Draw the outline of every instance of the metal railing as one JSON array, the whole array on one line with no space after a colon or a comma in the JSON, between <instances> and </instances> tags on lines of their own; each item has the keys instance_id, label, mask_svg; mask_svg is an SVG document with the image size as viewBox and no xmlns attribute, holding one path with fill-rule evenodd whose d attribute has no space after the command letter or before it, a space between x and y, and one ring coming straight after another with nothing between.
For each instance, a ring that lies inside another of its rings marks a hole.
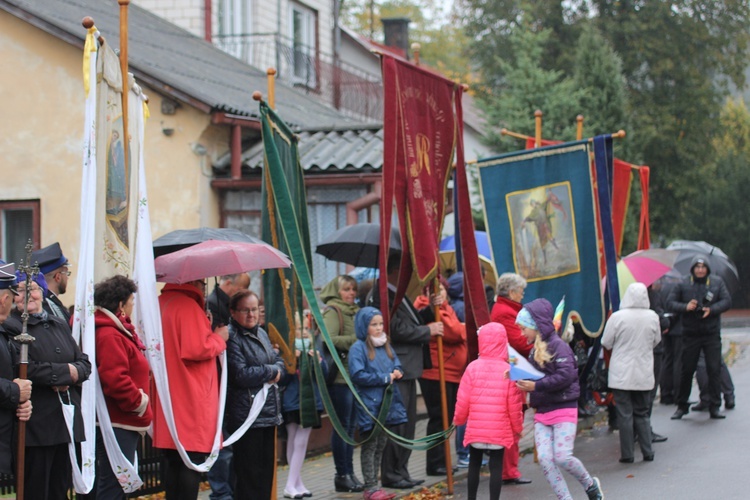
<instances>
[{"instance_id":1,"label":"metal railing","mask_svg":"<svg viewBox=\"0 0 750 500\"><path fill-rule=\"evenodd\" d=\"M300 89L309 95L337 109L344 114L367 121L380 122L383 117L383 88L380 75L373 74L347 63L334 61L333 55L320 52L311 47L294 43L292 40L277 33L258 33L260 34L218 35L214 36L214 44L219 48L245 62L260 69L275 68L279 79Z\"/></svg>"}]
</instances>

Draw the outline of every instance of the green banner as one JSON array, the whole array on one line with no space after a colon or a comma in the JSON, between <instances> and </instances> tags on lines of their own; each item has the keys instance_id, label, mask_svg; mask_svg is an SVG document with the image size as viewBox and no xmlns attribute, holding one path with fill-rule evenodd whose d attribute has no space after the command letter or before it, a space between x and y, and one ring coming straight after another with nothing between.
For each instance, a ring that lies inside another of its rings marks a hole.
<instances>
[{"instance_id":1,"label":"green banner","mask_svg":"<svg viewBox=\"0 0 750 500\"><path fill-rule=\"evenodd\" d=\"M260 101L260 109L265 158L264 188L263 193L264 209L272 205L274 210L264 215L264 239L289 255L293 265L293 276L287 279L289 284L299 288L310 306L311 313L334 360L360 407L366 411L366 407L353 385L326 329L313 287L306 199L302 171L299 161L296 136L265 102ZM368 413L380 428L395 442L401 446L417 450L424 450L441 444L453 432L453 425L448 430L410 441L390 431L385 425L385 420L392 396L392 386L388 386L382 407L377 416ZM326 411L336 432L347 442L354 445L361 444L350 439L340 422L330 399L322 370L317 356L311 357L314 361L311 368L306 367L308 356L301 356L303 367L300 372L315 374L315 380ZM277 246L275 242L266 238L266 219L271 233L276 230L277 242L284 241L284 247ZM267 289L265 293L266 301L267 325L270 321L268 315L270 302L275 295L270 295ZM279 281L273 290L279 290L283 282ZM265 276L270 275L270 271L264 274L264 288L267 284ZM294 298L301 304L301 295Z\"/></svg>"}]
</instances>

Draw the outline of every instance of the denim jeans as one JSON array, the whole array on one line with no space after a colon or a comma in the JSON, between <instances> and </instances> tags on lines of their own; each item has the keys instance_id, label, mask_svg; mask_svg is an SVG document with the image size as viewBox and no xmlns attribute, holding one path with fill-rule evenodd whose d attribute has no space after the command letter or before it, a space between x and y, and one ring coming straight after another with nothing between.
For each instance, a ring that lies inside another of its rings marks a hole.
<instances>
[{"instance_id":1,"label":"denim jeans","mask_svg":"<svg viewBox=\"0 0 750 500\"><path fill-rule=\"evenodd\" d=\"M466 426L467 425L456 426L455 440L455 444L457 456L459 460L469 461L469 447L464 446L463 444Z\"/></svg>"},{"instance_id":2,"label":"denim jeans","mask_svg":"<svg viewBox=\"0 0 750 500\"><path fill-rule=\"evenodd\" d=\"M211 489L210 500L233 500L233 495L235 480L235 475L232 463L233 459L233 454L232 447L230 446L221 449L215 462L207 474L207 476Z\"/></svg>"},{"instance_id":3,"label":"denim jeans","mask_svg":"<svg viewBox=\"0 0 750 500\"><path fill-rule=\"evenodd\" d=\"M344 384L334 384L329 387L329 391L334 408L341 423L349 436L353 438L355 426L354 403L354 397L348 386ZM354 447L348 444L334 431L331 438L331 447L336 470L336 474L342 476L354 473L353 462L353 455Z\"/></svg>"}]
</instances>

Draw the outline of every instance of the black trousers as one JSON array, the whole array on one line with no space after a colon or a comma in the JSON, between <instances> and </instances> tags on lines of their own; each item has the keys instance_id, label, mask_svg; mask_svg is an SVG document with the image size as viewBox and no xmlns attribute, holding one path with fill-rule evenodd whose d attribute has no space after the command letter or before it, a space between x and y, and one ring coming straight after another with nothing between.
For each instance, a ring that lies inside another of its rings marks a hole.
<instances>
[{"instance_id":1,"label":"black trousers","mask_svg":"<svg viewBox=\"0 0 750 500\"><path fill-rule=\"evenodd\" d=\"M676 400L679 393L682 368L683 335L676 335L668 334L663 336L663 344L664 350L662 367L660 376L657 380L660 386L661 400Z\"/></svg>"},{"instance_id":2,"label":"black trousers","mask_svg":"<svg viewBox=\"0 0 750 500\"><path fill-rule=\"evenodd\" d=\"M721 405L720 374L721 366L721 339L719 334L699 335L691 335L685 334L683 340L682 372L680 383L680 390L677 403L680 408L685 410L689 409L688 403L692 386L692 382L698 363L701 352L704 353L709 384L709 405L712 410L718 410Z\"/></svg>"},{"instance_id":3,"label":"black trousers","mask_svg":"<svg viewBox=\"0 0 750 500\"><path fill-rule=\"evenodd\" d=\"M443 431L442 414L442 405L439 381L420 378L419 381L428 414L428 420L426 432L429 435ZM442 444L426 450L426 470L427 474L431 474L441 467L446 467L445 452L445 448ZM446 392L448 416L448 422L452 424L459 384L451 382L446 382Z\"/></svg>"},{"instance_id":4,"label":"black trousers","mask_svg":"<svg viewBox=\"0 0 750 500\"><path fill-rule=\"evenodd\" d=\"M123 490L115 474L112 469L105 447L102 434L98 426L96 432L96 476L94 486L91 493L86 496L90 500L100 499L103 500L113 500L120 499L124 500L128 497ZM141 436L139 432L115 427L113 429L118 444L125 457L132 463L134 462L138 446L141 442Z\"/></svg>"},{"instance_id":5,"label":"black trousers","mask_svg":"<svg viewBox=\"0 0 750 500\"><path fill-rule=\"evenodd\" d=\"M236 486L234 493L236 499L257 500L269 500L276 497L276 492L272 491L273 481L276 465L274 459L276 438L275 427L251 428L237 441L233 445Z\"/></svg>"},{"instance_id":6,"label":"black trousers","mask_svg":"<svg viewBox=\"0 0 750 500\"><path fill-rule=\"evenodd\" d=\"M197 498L202 477L201 473L187 467L182 460L177 450L169 449L162 449L163 455L162 463L164 472L163 480L166 500L180 500L193 499ZM188 455L192 462L198 464L204 462L207 456L207 453L187 452Z\"/></svg>"},{"instance_id":7,"label":"black trousers","mask_svg":"<svg viewBox=\"0 0 750 500\"><path fill-rule=\"evenodd\" d=\"M36 500L67 500L67 493L72 485L72 472L67 443L49 446L25 447L25 473L24 480L25 498Z\"/></svg>"},{"instance_id":8,"label":"black trousers","mask_svg":"<svg viewBox=\"0 0 750 500\"><path fill-rule=\"evenodd\" d=\"M408 462L411 455L411 450L400 446L389 440L384 449L381 462L381 481L384 486L405 480L409 482L410 476L408 469ZM408 422L392 427L395 433L408 439L414 439L416 423L416 407L417 399L415 379L401 379L394 382L398 388L407 411Z\"/></svg>"},{"instance_id":9,"label":"black trousers","mask_svg":"<svg viewBox=\"0 0 750 500\"><path fill-rule=\"evenodd\" d=\"M696 377L699 388L701 401L708 405L710 404L709 391L709 383L704 355L701 355L697 366ZM723 359L721 360L720 383L720 389L725 401L734 399L734 394L735 390L732 378L726 365Z\"/></svg>"},{"instance_id":10,"label":"black trousers","mask_svg":"<svg viewBox=\"0 0 750 500\"><path fill-rule=\"evenodd\" d=\"M501 494L502 482L503 457L505 452L505 448L488 450L489 458L490 481L489 496L490 500L498 500ZM480 470L485 450L476 448L469 446L470 454L468 475L467 479L468 491L468 500L476 500L480 477Z\"/></svg>"}]
</instances>

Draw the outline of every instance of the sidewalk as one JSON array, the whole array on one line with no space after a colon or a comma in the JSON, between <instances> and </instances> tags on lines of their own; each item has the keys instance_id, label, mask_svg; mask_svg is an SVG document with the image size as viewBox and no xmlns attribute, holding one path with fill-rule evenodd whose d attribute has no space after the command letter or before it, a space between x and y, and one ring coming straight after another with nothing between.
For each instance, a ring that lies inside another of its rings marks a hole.
<instances>
[{"instance_id":1,"label":"sidewalk","mask_svg":"<svg viewBox=\"0 0 750 500\"><path fill-rule=\"evenodd\" d=\"M304 484L314 495L313 499L347 499L362 498L362 493L338 493L334 491L333 480L335 473L332 455L328 453L309 458L305 462L301 472ZM424 487L430 487L447 480L442 476L426 476L425 471L426 451L413 451L409 463L409 470L414 479L425 479L425 483L411 490L389 490L403 497ZM528 411L525 416L523 436L519 445L522 455L526 452L530 452L533 448L533 412ZM283 491L287 478L288 466L278 466L277 471L277 498L283 498ZM426 434L427 418L421 418L416 424L416 436L420 437ZM354 465L357 476L362 479L360 464L360 448L356 447L354 453ZM459 469L454 476L454 480L464 479L467 473L467 469ZM454 467L457 460L455 453L454 438L451 435L452 461ZM198 498L204 500L209 499L210 491L205 491L200 493Z\"/></svg>"}]
</instances>

